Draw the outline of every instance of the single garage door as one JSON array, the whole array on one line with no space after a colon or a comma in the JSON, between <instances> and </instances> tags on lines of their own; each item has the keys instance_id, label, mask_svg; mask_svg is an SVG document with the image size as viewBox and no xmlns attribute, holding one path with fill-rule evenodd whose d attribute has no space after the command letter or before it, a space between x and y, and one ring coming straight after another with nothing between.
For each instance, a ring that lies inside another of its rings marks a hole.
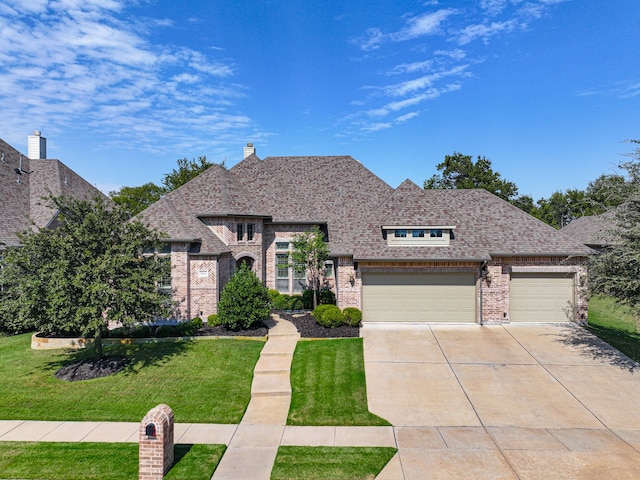
<instances>
[{"instance_id":1,"label":"single garage door","mask_svg":"<svg viewBox=\"0 0 640 480\"><path fill-rule=\"evenodd\" d=\"M368 273L364 272L362 277L363 287L363 322L462 322L467 323L476 321L476 296L475 275L467 273L459 274L434 274Z\"/></svg>"},{"instance_id":2,"label":"single garage door","mask_svg":"<svg viewBox=\"0 0 640 480\"><path fill-rule=\"evenodd\" d=\"M510 287L510 306L512 322L564 322L573 320L574 290L574 274L512 273Z\"/></svg>"}]
</instances>

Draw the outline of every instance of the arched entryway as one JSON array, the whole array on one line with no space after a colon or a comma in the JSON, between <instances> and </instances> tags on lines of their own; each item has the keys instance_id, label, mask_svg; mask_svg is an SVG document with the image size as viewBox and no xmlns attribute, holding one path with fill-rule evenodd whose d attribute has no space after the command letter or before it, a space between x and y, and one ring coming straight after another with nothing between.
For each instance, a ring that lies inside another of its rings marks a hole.
<instances>
[{"instance_id":1,"label":"arched entryway","mask_svg":"<svg viewBox=\"0 0 640 480\"><path fill-rule=\"evenodd\" d=\"M240 269L242 265L246 265L250 270L253 270L253 266L255 261L253 257L247 256L242 256L236 260L236 269Z\"/></svg>"}]
</instances>

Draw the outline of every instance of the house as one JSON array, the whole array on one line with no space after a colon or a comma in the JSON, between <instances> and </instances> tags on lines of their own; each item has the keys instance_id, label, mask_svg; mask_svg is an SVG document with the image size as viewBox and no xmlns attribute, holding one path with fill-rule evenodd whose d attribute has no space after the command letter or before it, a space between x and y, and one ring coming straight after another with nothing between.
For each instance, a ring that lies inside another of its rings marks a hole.
<instances>
[{"instance_id":1,"label":"house","mask_svg":"<svg viewBox=\"0 0 640 480\"><path fill-rule=\"evenodd\" d=\"M138 218L168 235L166 255L172 266L171 289L177 307L176 316L185 318L215 314L221 290L239 264L247 263L268 288L291 294L302 292L306 280L290 264L291 240L295 235L316 225L325 233L330 247L330 260L327 265L329 283L341 308L351 306L363 309L363 322L453 322L474 323L586 321L586 301L582 287L586 273L585 259L593 250L484 190L424 190L408 180L394 189L350 156L259 158L249 143L243 160L228 170L216 165L149 207Z\"/></svg>"},{"instance_id":2,"label":"house","mask_svg":"<svg viewBox=\"0 0 640 480\"><path fill-rule=\"evenodd\" d=\"M49 207L42 197L64 195L84 199L103 194L72 170L57 159L46 159L46 139L37 130L28 140L29 157L24 155L0 138L0 211L0 252L6 247L19 245L18 233L28 230L34 225L39 228L45 228L54 224L57 213Z\"/></svg>"},{"instance_id":3,"label":"house","mask_svg":"<svg viewBox=\"0 0 640 480\"><path fill-rule=\"evenodd\" d=\"M615 230L617 225L615 210L611 210L599 215L583 216L576 219L561 229L561 231L584 244L596 250L601 250L606 247L614 244L620 240L616 238Z\"/></svg>"}]
</instances>

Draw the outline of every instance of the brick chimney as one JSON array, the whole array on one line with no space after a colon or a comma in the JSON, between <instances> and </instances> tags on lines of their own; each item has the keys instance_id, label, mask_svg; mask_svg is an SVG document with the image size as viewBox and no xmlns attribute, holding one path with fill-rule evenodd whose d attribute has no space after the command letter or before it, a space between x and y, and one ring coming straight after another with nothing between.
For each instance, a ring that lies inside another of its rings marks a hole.
<instances>
[{"instance_id":1,"label":"brick chimney","mask_svg":"<svg viewBox=\"0 0 640 480\"><path fill-rule=\"evenodd\" d=\"M255 154L256 152L256 150L252 143L247 143L246 147L244 147L244 157L245 159L251 155Z\"/></svg>"},{"instance_id":2,"label":"brick chimney","mask_svg":"<svg viewBox=\"0 0 640 480\"><path fill-rule=\"evenodd\" d=\"M28 159L47 159L46 146L46 138L42 136L40 130L34 130L33 135L28 136Z\"/></svg>"}]
</instances>

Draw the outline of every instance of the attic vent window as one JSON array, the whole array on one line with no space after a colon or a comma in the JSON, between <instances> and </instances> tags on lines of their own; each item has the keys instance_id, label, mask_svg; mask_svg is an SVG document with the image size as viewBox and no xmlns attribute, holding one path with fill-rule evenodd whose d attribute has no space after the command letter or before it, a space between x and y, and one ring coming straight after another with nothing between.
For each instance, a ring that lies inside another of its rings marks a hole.
<instances>
[{"instance_id":1,"label":"attic vent window","mask_svg":"<svg viewBox=\"0 0 640 480\"><path fill-rule=\"evenodd\" d=\"M450 241L454 238L453 231L455 226L383 226L382 229L385 233L385 237L389 246L407 247L416 246L450 246Z\"/></svg>"}]
</instances>

